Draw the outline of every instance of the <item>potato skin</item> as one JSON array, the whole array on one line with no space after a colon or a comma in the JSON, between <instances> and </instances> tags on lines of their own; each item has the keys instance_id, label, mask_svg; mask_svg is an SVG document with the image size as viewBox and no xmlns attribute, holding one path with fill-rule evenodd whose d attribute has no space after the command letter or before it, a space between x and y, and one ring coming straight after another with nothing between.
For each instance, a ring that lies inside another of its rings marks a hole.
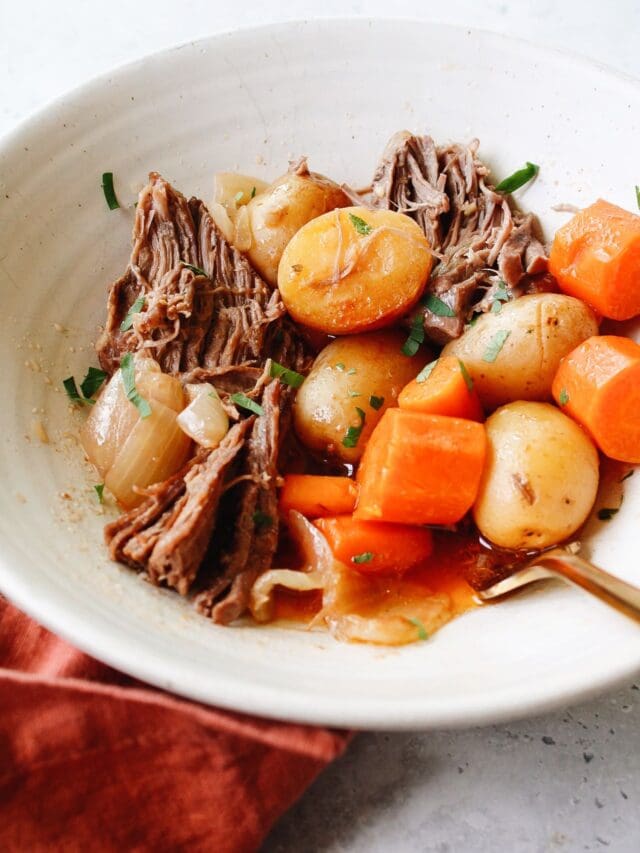
<instances>
[{"instance_id":1,"label":"potato skin","mask_svg":"<svg viewBox=\"0 0 640 853\"><path fill-rule=\"evenodd\" d=\"M275 285L277 281L278 267L284 249L296 232L309 221L337 207L343 207L350 204L349 198L339 186L327 178L317 173L298 174L292 171L279 178L252 199L246 205L251 238L251 245L246 252L252 264L265 280Z\"/></svg>"},{"instance_id":2,"label":"potato skin","mask_svg":"<svg viewBox=\"0 0 640 853\"><path fill-rule=\"evenodd\" d=\"M598 322L592 310L580 300L562 294L542 293L524 296L504 305L499 313L487 313L479 316L475 324L466 330L461 337L445 346L442 354L456 356L464 362L485 408L491 409L505 403L517 400L550 400L552 382L561 359L579 344L598 332ZM509 335L493 363L489 363L483 358L495 335L502 331L510 331Z\"/></svg>"},{"instance_id":3,"label":"potato skin","mask_svg":"<svg viewBox=\"0 0 640 853\"><path fill-rule=\"evenodd\" d=\"M432 267L432 255L428 241L417 223L403 214L387 210L372 210L356 206L328 213L311 221L298 231L283 253L278 273L278 286L288 311L297 322L332 335L352 334L387 327L409 312L422 294Z\"/></svg>"},{"instance_id":4,"label":"potato skin","mask_svg":"<svg viewBox=\"0 0 640 853\"><path fill-rule=\"evenodd\" d=\"M545 548L571 536L585 521L594 503L598 486L598 454L592 442L576 423L550 404L535 402L516 402L501 407L490 416L485 424L488 442L487 459L478 497L473 509L473 516L481 534L495 545L508 549L525 550Z\"/></svg>"},{"instance_id":5,"label":"potato skin","mask_svg":"<svg viewBox=\"0 0 640 853\"><path fill-rule=\"evenodd\" d=\"M338 338L326 346L317 357L309 374L297 394L293 410L296 433L306 446L328 457L351 463L357 462L361 456L371 433L387 407L396 404L398 395L406 383L413 379L431 357L426 351L411 358L404 355L401 350L406 334L394 330ZM350 425L356 427L361 423L355 407L361 408L365 413L365 423L356 446L348 449L341 443ZM378 410L371 406L370 397L384 397L384 402Z\"/></svg>"}]
</instances>

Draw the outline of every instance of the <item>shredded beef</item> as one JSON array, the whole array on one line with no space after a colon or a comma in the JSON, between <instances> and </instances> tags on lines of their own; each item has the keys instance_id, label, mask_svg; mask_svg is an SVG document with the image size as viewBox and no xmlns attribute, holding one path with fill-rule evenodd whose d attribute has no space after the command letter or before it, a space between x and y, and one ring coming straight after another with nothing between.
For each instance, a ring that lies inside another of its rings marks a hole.
<instances>
[{"instance_id":1,"label":"shredded beef","mask_svg":"<svg viewBox=\"0 0 640 853\"><path fill-rule=\"evenodd\" d=\"M460 335L474 312L492 307L483 298L485 291L500 277L515 296L535 288L529 277L545 271L547 260L544 248L535 232L534 217L511 209L508 197L495 191L488 181L488 169L477 157L478 140L466 145L455 144L437 148L430 136L417 137L405 131L394 135L388 144L374 176L368 202L375 206L399 211L413 218L423 229L433 250L441 256L431 274L428 289L454 312L455 317L443 317L424 307L424 325L427 336L436 343L443 344Z\"/></svg>"}]
</instances>

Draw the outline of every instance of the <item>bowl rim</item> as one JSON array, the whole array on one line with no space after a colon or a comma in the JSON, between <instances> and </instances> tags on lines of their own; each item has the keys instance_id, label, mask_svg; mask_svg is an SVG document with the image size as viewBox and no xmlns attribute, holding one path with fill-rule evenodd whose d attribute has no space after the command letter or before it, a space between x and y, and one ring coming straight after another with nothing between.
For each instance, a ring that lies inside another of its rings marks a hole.
<instances>
[{"instance_id":1,"label":"bowl rim","mask_svg":"<svg viewBox=\"0 0 640 853\"><path fill-rule=\"evenodd\" d=\"M585 673L547 683L546 690L533 695L520 685L502 690L487 707L485 694L470 698L454 707L450 701L377 700L375 710L368 709L349 698L336 709L336 700L316 696L313 701L291 689L250 683L239 687L237 681L216 673L215 683L201 684L186 671L176 678L163 674L164 661L158 650L148 647L132 656L126 641L113 632L106 621L90 623L82 611L69 608L64 594L52 587L48 596L45 581L42 596L34 597L29 583L11 567L10 547L0 549L0 588L11 601L43 625L78 648L115 668L155 686L194 700L228 709L284 720L311 724L394 730L445 728L449 729L491 724L543 713L591 698L615 687L640 672L640 661L632 668L627 661L614 665L594 685ZM386 17L336 16L309 20L291 18L282 22L220 30L196 40L190 40L127 61L97 75L46 102L0 136L0 155L6 154L27 135L38 132L39 125L72 100L86 95L116 78L122 78L143 68L149 60L159 61L180 51L211 46L221 40L253 34L264 37L297 27L328 31L337 26L349 26L365 31L372 26L401 27L413 26L465 36L476 35L481 38L514 45L539 59L546 57L606 76L640 96L640 79L573 52L543 46L530 41L489 30L410 18Z\"/></svg>"}]
</instances>

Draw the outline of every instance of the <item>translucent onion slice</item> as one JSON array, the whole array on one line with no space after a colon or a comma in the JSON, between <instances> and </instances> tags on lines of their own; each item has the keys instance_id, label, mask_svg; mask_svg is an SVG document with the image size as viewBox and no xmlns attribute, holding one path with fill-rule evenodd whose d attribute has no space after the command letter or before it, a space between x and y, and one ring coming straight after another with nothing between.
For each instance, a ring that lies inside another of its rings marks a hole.
<instances>
[{"instance_id":1,"label":"translucent onion slice","mask_svg":"<svg viewBox=\"0 0 640 853\"><path fill-rule=\"evenodd\" d=\"M191 444L189 437L179 428L175 411L154 400L151 404L152 412L149 417L138 419L121 449L118 453L112 466L104 478L105 486L126 509L137 506L145 497L134 490L143 489L172 475L185 463L189 455Z\"/></svg>"},{"instance_id":2,"label":"translucent onion slice","mask_svg":"<svg viewBox=\"0 0 640 853\"><path fill-rule=\"evenodd\" d=\"M451 618L450 599L445 595L432 595L424 598L417 606L415 602L397 602L386 611L383 605L378 611L382 611L382 615L338 614L326 613L325 619L331 633L338 639L343 641L360 642L391 646L405 645L427 638Z\"/></svg>"},{"instance_id":3,"label":"translucent onion slice","mask_svg":"<svg viewBox=\"0 0 640 853\"><path fill-rule=\"evenodd\" d=\"M112 377L99 396L88 417L80 433L80 442L87 456L103 478L112 466L119 451L122 447L139 418L139 414L135 406L125 396L120 369Z\"/></svg>"},{"instance_id":4,"label":"translucent onion slice","mask_svg":"<svg viewBox=\"0 0 640 853\"><path fill-rule=\"evenodd\" d=\"M214 183L213 202L220 204L227 209L232 219L237 208L247 204L251 199L265 190L269 186L266 182L254 177L237 173L227 172L214 173Z\"/></svg>"},{"instance_id":5,"label":"translucent onion slice","mask_svg":"<svg viewBox=\"0 0 640 853\"><path fill-rule=\"evenodd\" d=\"M237 213L235 220L235 227L234 244L238 251L245 252L251 248L253 241L248 208L242 207Z\"/></svg>"},{"instance_id":6,"label":"translucent onion slice","mask_svg":"<svg viewBox=\"0 0 640 853\"><path fill-rule=\"evenodd\" d=\"M186 434L200 445L207 448L216 448L229 430L229 420L215 388L210 383L200 383L185 385L185 393L189 402L185 409L178 415L177 422L179 426Z\"/></svg>"},{"instance_id":7,"label":"translucent onion slice","mask_svg":"<svg viewBox=\"0 0 640 853\"><path fill-rule=\"evenodd\" d=\"M323 578L316 572L306 572L287 569L274 569L266 572L257 579L252 588L249 608L256 622L267 622L273 618L274 598L274 592L277 587L283 587L292 591L305 592L324 588Z\"/></svg>"},{"instance_id":8,"label":"translucent onion slice","mask_svg":"<svg viewBox=\"0 0 640 853\"><path fill-rule=\"evenodd\" d=\"M152 370L141 372L136 369L136 387L138 392L142 397L150 402L159 402L177 413L181 412L185 404L184 393L180 381L175 377L161 372L156 362L151 359L146 359L158 367L158 372ZM135 366L138 368L138 361Z\"/></svg>"},{"instance_id":9,"label":"translucent onion slice","mask_svg":"<svg viewBox=\"0 0 640 853\"><path fill-rule=\"evenodd\" d=\"M235 236L235 228L227 210L222 204L213 202L208 209L214 221L228 243L233 244Z\"/></svg>"}]
</instances>

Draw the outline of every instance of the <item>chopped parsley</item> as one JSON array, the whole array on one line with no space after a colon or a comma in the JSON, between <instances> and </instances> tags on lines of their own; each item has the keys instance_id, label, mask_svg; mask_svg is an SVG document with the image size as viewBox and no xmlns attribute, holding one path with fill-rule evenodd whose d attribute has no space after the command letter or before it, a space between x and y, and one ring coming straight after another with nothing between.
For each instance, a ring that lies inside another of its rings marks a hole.
<instances>
[{"instance_id":1,"label":"chopped parsley","mask_svg":"<svg viewBox=\"0 0 640 853\"><path fill-rule=\"evenodd\" d=\"M136 389L135 380L135 367L132 354L127 352L121 360L120 366L125 394L128 400L137 408L142 419L149 417L152 411L148 401L141 396Z\"/></svg>"},{"instance_id":2,"label":"chopped parsley","mask_svg":"<svg viewBox=\"0 0 640 853\"><path fill-rule=\"evenodd\" d=\"M364 411L360 407L356 407L356 411L360 420L359 426L349 426L345 435L342 440L342 445L347 448L353 448L357 446L363 428L365 424L366 416Z\"/></svg>"},{"instance_id":3,"label":"chopped parsley","mask_svg":"<svg viewBox=\"0 0 640 853\"><path fill-rule=\"evenodd\" d=\"M196 266L181 260L182 265L187 269L191 270L195 275L201 276L208 277L206 272L202 269Z\"/></svg>"},{"instance_id":4,"label":"chopped parsley","mask_svg":"<svg viewBox=\"0 0 640 853\"><path fill-rule=\"evenodd\" d=\"M635 189L637 206L640 210L640 186L636 184Z\"/></svg>"},{"instance_id":5,"label":"chopped parsley","mask_svg":"<svg viewBox=\"0 0 640 853\"><path fill-rule=\"evenodd\" d=\"M244 195L244 191L240 191L236 193L234 197L234 202L235 200L236 204L241 201Z\"/></svg>"},{"instance_id":6,"label":"chopped parsley","mask_svg":"<svg viewBox=\"0 0 640 853\"><path fill-rule=\"evenodd\" d=\"M503 346L510 334L510 330L500 330L495 334L484 352L482 359L488 363L493 363L497 358Z\"/></svg>"},{"instance_id":7,"label":"chopped parsley","mask_svg":"<svg viewBox=\"0 0 640 853\"><path fill-rule=\"evenodd\" d=\"M411 329L408 337L402 347L402 353L409 358L415 356L424 340L425 335L424 330L424 319L422 314L418 314L412 319Z\"/></svg>"},{"instance_id":8,"label":"chopped parsley","mask_svg":"<svg viewBox=\"0 0 640 853\"><path fill-rule=\"evenodd\" d=\"M597 516L599 520L604 521L609 521L619 512L619 508L603 508L598 511Z\"/></svg>"},{"instance_id":9,"label":"chopped parsley","mask_svg":"<svg viewBox=\"0 0 640 853\"><path fill-rule=\"evenodd\" d=\"M349 212L348 216L353 226L359 235L365 236L369 234L373 229L370 225L361 218L354 214Z\"/></svg>"},{"instance_id":10,"label":"chopped parsley","mask_svg":"<svg viewBox=\"0 0 640 853\"><path fill-rule=\"evenodd\" d=\"M253 199L255 197L256 193L256 186L253 186L250 194L250 198Z\"/></svg>"},{"instance_id":11,"label":"chopped parsley","mask_svg":"<svg viewBox=\"0 0 640 853\"><path fill-rule=\"evenodd\" d=\"M336 363L335 368L340 371L344 371L345 369L345 367L344 363L340 362L338 363Z\"/></svg>"},{"instance_id":12,"label":"chopped parsley","mask_svg":"<svg viewBox=\"0 0 640 853\"><path fill-rule=\"evenodd\" d=\"M92 402L81 397L76 384L75 378L71 376L63 380L63 385L69 399L74 403L82 405L90 404Z\"/></svg>"},{"instance_id":13,"label":"chopped parsley","mask_svg":"<svg viewBox=\"0 0 640 853\"><path fill-rule=\"evenodd\" d=\"M442 300L434 294L429 294L424 301L425 307L435 315L443 317L455 317L456 313Z\"/></svg>"},{"instance_id":14,"label":"chopped parsley","mask_svg":"<svg viewBox=\"0 0 640 853\"><path fill-rule=\"evenodd\" d=\"M525 167L516 171L511 175L504 179L495 187L496 191L508 194L514 192L535 177L539 169L537 165L527 161Z\"/></svg>"},{"instance_id":15,"label":"chopped parsley","mask_svg":"<svg viewBox=\"0 0 640 853\"><path fill-rule=\"evenodd\" d=\"M438 363L438 358L425 366L416 377L416 381L419 383L423 383L427 380Z\"/></svg>"},{"instance_id":16,"label":"chopped parsley","mask_svg":"<svg viewBox=\"0 0 640 853\"><path fill-rule=\"evenodd\" d=\"M273 524L273 518L269 515L265 513L260 510L253 513L252 518L256 530L260 531L266 529L270 528Z\"/></svg>"},{"instance_id":17,"label":"chopped parsley","mask_svg":"<svg viewBox=\"0 0 640 853\"><path fill-rule=\"evenodd\" d=\"M136 299L127 312L120 326L120 331L127 331L132 328L134 315L140 313L146 300L143 294Z\"/></svg>"},{"instance_id":18,"label":"chopped parsley","mask_svg":"<svg viewBox=\"0 0 640 853\"><path fill-rule=\"evenodd\" d=\"M230 398L234 404L238 406L254 413L260 416L264 414L264 410L261 405L256 402L244 394L239 392L230 395Z\"/></svg>"},{"instance_id":19,"label":"chopped parsley","mask_svg":"<svg viewBox=\"0 0 640 853\"><path fill-rule=\"evenodd\" d=\"M569 397L568 393L565 388L562 388L559 395L559 402L560 406L566 406L569 401Z\"/></svg>"},{"instance_id":20,"label":"chopped parsley","mask_svg":"<svg viewBox=\"0 0 640 853\"><path fill-rule=\"evenodd\" d=\"M104 503L104 499L103 494L105 486L104 482L93 486L96 493L99 503L102 504Z\"/></svg>"},{"instance_id":21,"label":"chopped parsley","mask_svg":"<svg viewBox=\"0 0 640 853\"><path fill-rule=\"evenodd\" d=\"M284 384L297 389L303 384L305 377L301 374L282 365L272 360L270 370L270 375L275 378L278 378Z\"/></svg>"},{"instance_id":22,"label":"chopped parsley","mask_svg":"<svg viewBox=\"0 0 640 853\"><path fill-rule=\"evenodd\" d=\"M380 409L384 403L384 397L377 396L372 394L369 399L369 405L376 411Z\"/></svg>"},{"instance_id":23,"label":"chopped parsley","mask_svg":"<svg viewBox=\"0 0 640 853\"><path fill-rule=\"evenodd\" d=\"M85 399L93 397L103 384L107 377L107 373L100 369L93 367L89 367L87 372L80 386L80 389Z\"/></svg>"},{"instance_id":24,"label":"chopped parsley","mask_svg":"<svg viewBox=\"0 0 640 853\"><path fill-rule=\"evenodd\" d=\"M418 634L418 639L423 641L428 639L428 633L422 621L414 617L405 617L407 620L409 622L416 627Z\"/></svg>"},{"instance_id":25,"label":"chopped parsley","mask_svg":"<svg viewBox=\"0 0 640 853\"><path fill-rule=\"evenodd\" d=\"M468 391L470 394L473 390L473 380L468 371L465 365L462 360L458 359L459 368L465 382Z\"/></svg>"},{"instance_id":26,"label":"chopped parsley","mask_svg":"<svg viewBox=\"0 0 640 853\"><path fill-rule=\"evenodd\" d=\"M362 554L351 556L351 561L356 564L361 564L370 562L374 558L374 554L371 552L363 552Z\"/></svg>"},{"instance_id":27,"label":"chopped parsley","mask_svg":"<svg viewBox=\"0 0 640 853\"><path fill-rule=\"evenodd\" d=\"M347 375L355 375L357 372L358 371L354 368L350 368L347 372L346 371Z\"/></svg>"},{"instance_id":28,"label":"chopped parsley","mask_svg":"<svg viewBox=\"0 0 640 853\"><path fill-rule=\"evenodd\" d=\"M102 187L107 204L109 209L112 210L120 208L120 205L116 196L113 183L113 172L102 173Z\"/></svg>"},{"instance_id":29,"label":"chopped parsley","mask_svg":"<svg viewBox=\"0 0 640 853\"><path fill-rule=\"evenodd\" d=\"M356 398L362 396L361 393L356 391L351 390L348 392L348 396L352 398Z\"/></svg>"},{"instance_id":30,"label":"chopped parsley","mask_svg":"<svg viewBox=\"0 0 640 853\"><path fill-rule=\"evenodd\" d=\"M491 313L499 313L502 309L502 303L506 303L511 299L505 282L501 280L498 284L497 290L494 296L494 300L491 307Z\"/></svg>"}]
</instances>

